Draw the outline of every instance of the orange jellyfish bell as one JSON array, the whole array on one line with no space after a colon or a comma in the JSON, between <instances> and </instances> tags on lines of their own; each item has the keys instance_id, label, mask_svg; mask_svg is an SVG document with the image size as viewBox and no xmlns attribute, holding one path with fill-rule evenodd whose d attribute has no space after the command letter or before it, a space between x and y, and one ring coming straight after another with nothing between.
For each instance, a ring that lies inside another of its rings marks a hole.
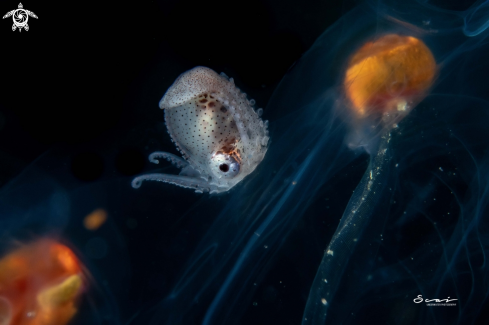
<instances>
[{"instance_id":1,"label":"orange jellyfish bell","mask_svg":"<svg viewBox=\"0 0 489 325\"><path fill-rule=\"evenodd\" d=\"M344 82L345 93L350 105L357 117L362 118L375 114L397 113L397 115L405 116L413 106L423 99L433 82L436 74L437 68L435 60L429 48L420 40L414 37L391 34L380 37L376 41L369 42L364 45L352 55L347 67Z\"/></svg>"},{"instance_id":2,"label":"orange jellyfish bell","mask_svg":"<svg viewBox=\"0 0 489 325\"><path fill-rule=\"evenodd\" d=\"M80 262L70 248L51 239L41 239L26 245L23 245L0 259L0 325L66 325L77 312L80 294L84 288L85 280Z\"/></svg>"}]
</instances>

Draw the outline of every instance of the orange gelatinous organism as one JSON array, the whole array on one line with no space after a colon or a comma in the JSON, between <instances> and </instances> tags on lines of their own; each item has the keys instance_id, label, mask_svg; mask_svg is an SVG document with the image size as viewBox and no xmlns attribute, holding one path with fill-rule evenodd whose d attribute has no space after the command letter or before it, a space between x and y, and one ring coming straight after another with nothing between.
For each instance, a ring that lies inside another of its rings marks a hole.
<instances>
[{"instance_id":1,"label":"orange gelatinous organism","mask_svg":"<svg viewBox=\"0 0 489 325\"><path fill-rule=\"evenodd\" d=\"M77 311L80 295L86 284L81 264L71 249L64 245L50 239L41 239L20 247L0 259L0 325L66 325L73 317Z\"/></svg>"},{"instance_id":2,"label":"orange gelatinous organism","mask_svg":"<svg viewBox=\"0 0 489 325\"><path fill-rule=\"evenodd\" d=\"M414 37L389 34L367 43L352 55L348 64L344 81L345 92L353 110L360 117L365 117L372 114L408 111L426 95L427 91L433 83L437 69L436 61L428 47L420 40Z\"/></svg>"},{"instance_id":3,"label":"orange gelatinous organism","mask_svg":"<svg viewBox=\"0 0 489 325\"><path fill-rule=\"evenodd\" d=\"M85 217L83 221L85 229L93 231L99 228L106 222L107 218L107 214L106 210L100 208L95 210Z\"/></svg>"}]
</instances>

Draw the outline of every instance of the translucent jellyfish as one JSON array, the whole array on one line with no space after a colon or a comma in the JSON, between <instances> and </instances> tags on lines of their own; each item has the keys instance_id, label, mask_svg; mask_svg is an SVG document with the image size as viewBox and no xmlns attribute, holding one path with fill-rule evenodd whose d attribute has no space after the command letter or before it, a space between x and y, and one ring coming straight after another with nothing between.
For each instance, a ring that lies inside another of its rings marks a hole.
<instances>
[{"instance_id":1,"label":"translucent jellyfish","mask_svg":"<svg viewBox=\"0 0 489 325\"><path fill-rule=\"evenodd\" d=\"M0 259L0 319L3 324L43 324L47 323L64 325L71 321L78 311L80 297L85 287L88 283L83 273L81 265L72 251L66 246L50 239L41 239L18 247Z\"/></svg>"},{"instance_id":2,"label":"translucent jellyfish","mask_svg":"<svg viewBox=\"0 0 489 325\"><path fill-rule=\"evenodd\" d=\"M14 179L0 189L0 325L30 325L53 324L59 325L78 324L120 324L121 314L117 306L124 302L124 293L119 291L123 276L127 276L128 267L124 247L110 217L113 213L107 198L103 193L108 189L107 184L87 185L70 178L69 157L61 158L52 152L43 156ZM111 295L117 295L118 299Z\"/></svg>"}]
</instances>

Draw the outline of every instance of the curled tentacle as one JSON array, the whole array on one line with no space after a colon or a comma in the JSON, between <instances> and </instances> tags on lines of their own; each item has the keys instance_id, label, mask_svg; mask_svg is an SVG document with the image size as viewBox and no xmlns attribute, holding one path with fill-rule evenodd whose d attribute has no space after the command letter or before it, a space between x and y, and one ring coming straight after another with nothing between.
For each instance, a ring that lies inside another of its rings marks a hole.
<instances>
[{"instance_id":1,"label":"curled tentacle","mask_svg":"<svg viewBox=\"0 0 489 325\"><path fill-rule=\"evenodd\" d=\"M183 168L189 165L187 161L182 158L170 153L157 151L150 154L148 158L151 163L159 164L159 160L157 159L165 159L169 161L175 166L179 168Z\"/></svg>"}]
</instances>

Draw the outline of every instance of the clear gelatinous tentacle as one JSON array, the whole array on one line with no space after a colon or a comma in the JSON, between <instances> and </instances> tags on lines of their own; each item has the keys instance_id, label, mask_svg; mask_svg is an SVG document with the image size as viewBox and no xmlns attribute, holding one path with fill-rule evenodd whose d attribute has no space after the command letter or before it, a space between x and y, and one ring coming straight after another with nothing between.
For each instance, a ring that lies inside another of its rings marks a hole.
<instances>
[{"instance_id":1,"label":"clear gelatinous tentacle","mask_svg":"<svg viewBox=\"0 0 489 325\"><path fill-rule=\"evenodd\" d=\"M157 159L165 159L169 161L175 166L179 168L183 168L189 165L187 161L182 158L170 153L157 151L150 154L148 158L150 162L155 164L159 164L159 160Z\"/></svg>"},{"instance_id":2,"label":"clear gelatinous tentacle","mask_svg":"<svg viewBox=\"0 0 489 325\"><path fill-rule=\"evenodd\" d=\"M177 175L156 173L154 174L141 175L133 179L131 183L132 187L138 189L143 181L158 181L176 185L181 187L194 189L199 193L206 192L215 191L214 186L212 186L206 181L200 178Z\"/></svg>"},{"instance_id":3,"label":"clear gelatinous tentacle","mask_svg":"<svg viewBox=\"0 0 489 325\"><path fill-rule=\"evenodd\" d=\"M326 250L313 282L304 313L302 324L325 324L327 314L330 302L335 294L349 259L364 230L371 219L376 202L383 196L381 194L385 187L385 179L388 175L392 154L387 150L391 137L388 131L381 139L377 154L371 157L370 163L362 179L352 195L338 226Z\"/></svg>"}]
</instances>

